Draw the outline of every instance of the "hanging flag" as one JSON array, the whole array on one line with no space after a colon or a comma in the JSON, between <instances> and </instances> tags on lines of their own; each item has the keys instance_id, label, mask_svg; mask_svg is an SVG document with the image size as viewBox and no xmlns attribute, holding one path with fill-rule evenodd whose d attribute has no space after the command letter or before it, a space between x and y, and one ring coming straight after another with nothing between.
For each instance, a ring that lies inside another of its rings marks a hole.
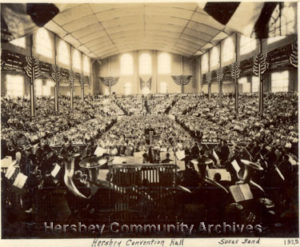
<instances>
[{"instance_id":1,"label":"hanging flag","mask_svg":"<svg viewBox=\"0 0 300 247\"><path fill-rule=\"evenodd\" d=\"M29 4L21 3L16 3L12 4L6 3L1 5L1 42L7 42L19 38L32 33L40 27L42 27L56 15L58 14L59 10L54 4L42 3L27 3Z\"/></svg>"},{"instance_id":2,"label":"hanging flag","mask_svg":"<svg viewBox=\"0 0 300 247\"><path fill-rule=\"evenodd\" d=\"M238 32L246 36L256 38L264 38L280 36L285 36L296 32L296 25L290 28L286 28L287 23L283 22L287 16L295 18L295 24L296 22L296 3L270 2L209 2L204 5L203 10L226 28L225 30Z\"/></svg>"}]
</instances>

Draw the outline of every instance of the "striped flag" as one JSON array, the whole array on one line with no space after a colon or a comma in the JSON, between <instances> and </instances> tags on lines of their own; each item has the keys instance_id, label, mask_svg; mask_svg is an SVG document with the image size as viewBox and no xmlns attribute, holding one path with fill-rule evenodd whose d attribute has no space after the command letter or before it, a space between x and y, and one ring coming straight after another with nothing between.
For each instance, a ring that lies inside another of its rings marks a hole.
<instances>
[{"instance_id":1,"label":"striped flag","mask_svg":"<svg viewBox=\"0 0 300 247\"><path fill-rule=\"evenodd\" d=\"M296 32L296 24L294 27L287 29L286 24L283 20L288 16L291 17L292 14L296 21L296 12L297 4L290 2L286 3L280 2L208 2L203 6L204 11L220 23L225 26L225 30L238 32L246 36L260 39L264 38L280 36L285 36Z\"/></svg>"},{"instance_id":2,"label":"striped flag","mask_svg":"<svg viewBox=\"0 0 300 247\"><path fill-rule=\"evenodd\" d=\"M40 3L27 3L29 4L21 3L16 3L12 4L6 3L1 5L1 42L7 42L19 38L34 32L34 31L43 26L55 16L60 11L54 4Z\"/></svg>"}]
</instances>

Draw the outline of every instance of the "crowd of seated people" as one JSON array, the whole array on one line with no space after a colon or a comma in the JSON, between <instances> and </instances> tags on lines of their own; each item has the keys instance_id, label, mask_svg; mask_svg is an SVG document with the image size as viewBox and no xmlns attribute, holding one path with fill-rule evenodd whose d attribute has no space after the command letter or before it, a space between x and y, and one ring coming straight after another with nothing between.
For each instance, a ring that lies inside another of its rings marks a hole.
<instances>
[{"instance_id":1,"label":"crowd of seated people","mask_svg":"<svg viewBox=\"0 0 300 247\"><path fill-rule=\"evenodd\" d=\"M147 97L147 103L149 110L151 114L164 114L169 108L170 110L174 103L175 104L176 97L173 95L168 95L167 97L164 95L149 95L151 96Z\"/></svg>"},{"instance_id":2,"label":"crowd of seated people","mask_svg":"<svg viewBox=\"0 0 300 247\"><path fill-rule=\"evenodd\" d=\"M140 95L128 95L130 96L115 97L115 100L119 107L123 107L122 108L126 114L127 115L141 115L146 114L147 110L146 112L144 97Z\"/></svg>"},{"instance_id":3,"label":"crowd of seated people","mask_svg":"<svg viewBox=\"0 0 300 247\"><path fill-rule=\"evenodd\" d=\"M28 177L23 198L26 203L22 206L28 213L33 207L34 202L31 198L36 191L43 191L46 185L57 187L64 187L64 165L70 162L74 154L79 154L81 159L95 155L94 151L97 147L117 151L107 153L111 156L132 156L136 152L143 152L144 163L168 163L184 162L184 167L180 167L178 182L187 187L191 194L200 200L204 195L207 200L206 208L212 209L215 204L219 205L213 215L220 220L225 209L235 217L239 217L242 222L247 221L249 212L255 215L255 210L249 205L233 202L229 190L230 186L238 184L249 184L256 202L262 207L265 219L279 220L282 224L296 218L297 210L294 206L297 202L298 144L298 99L296 94L279 93L265 95L264 117L259 116L257 94L239 95L239 113L235 113L233 97L224 95L221 104L218 98L214 96L210 99L203 95L185 95L150 97L133 96L123 97L86 97L84 101L79 98L74 98L74 110L70 111L70 97L60 97L59 113L55 113L53 98L37 98L37 113L35 119L30 119L30 100L21 98L1 98L2 112L2 157L11 156L16 162L15 166ZM216 173L213 177L209 176L209 169L220 169L229 173L231 179L224 181L222 172ZM57 163L62 168L59 176L50 176ZM215 196L208 191L211 186L215 187L222 196ZM174 155L180 151L184 152L183 157L174 159ZM167 152L166 162L161 159L160 152ZM6 189L11 181L4 179ZM276 205L269 210L270 201ZM256 221L262 220L257 213ZM6 191L4 198L10 194ZM148 113L145 105L145 101L148 106ZM169 107L169 114L165 114ZM152 148L159 152L153 152ZM190 199L185 198L182 202Z\"/></svg>"},{"instance_id":4,"label":"crowd of seated people","mask_svg":"<svg viewBox=\"0 0 300 247\"><path fill-rule=\"evenodd\" d=\"M124 117L119 121L107 132L103 135L99 141L99 145L103 148L108 148L112 149L117 148L118 150L117 154L123 154L127 153L132 156L134 152L147 151L150 144L154 147L160 150L171 150L179 145L183 148L188 148L192 147L193 141L192 137L185 131L174 121L165 116L145 115L147 116L128 116ZM153 135L150 142L150 136L146 134L147 130L153 130ZM133 151L126 152L127 148Z\"/></svg>"}]
</instances>

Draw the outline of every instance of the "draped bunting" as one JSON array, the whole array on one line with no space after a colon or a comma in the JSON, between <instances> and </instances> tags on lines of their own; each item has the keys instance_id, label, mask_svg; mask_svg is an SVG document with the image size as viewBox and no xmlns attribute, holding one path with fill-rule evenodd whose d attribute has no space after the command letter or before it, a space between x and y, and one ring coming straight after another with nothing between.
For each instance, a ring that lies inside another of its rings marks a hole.
<instances>
[{"instance_id":1,"label":"draped bunting","mask_svg":"<svg viewBox=\"0 0 300 247\"><path fill-rule=\"evenodd\" d=\"M190 81L192 77L192 75L181 75L177 76L172 76L172 77L174 81L177 85L181 85L181 90L183 94L184 92L184 86L188 84Z\"/></svg>"},{"instance_id":2,"label":"draped bunting","mask_svg":"<svg viewBox=\"0 0 300 247\"><path fill-rule=\"evenodd\" d=\"M39 77L40 75L39 61L38 58L34 57L26 56L26 67L25 65L24 69L28 77L32 79L31 82L32 84L34 80L34 79Z\"/></svg>"},{"instance_id":3,"label":"draped bunting","mask_svg":"<svg viewBox=\"0 0 300 247\"><path fill-rule=\"evenodd\" d=\"M109 87L113 86L118 82L119 78L120 77L100 77L100 79L105 85Z\"/></svg>"},{"instance_id":4,"label":"draped bunting","mask_svg":"<svg viewBox=\"0 0 300 247\"><path fill-rule=\"evenodd\" d=\"M289 58L290 63L293 67L298 68L298 48L297 41L296 43L292 45L292 52Z\"/></svg>"},{"instance_id":5,"label":"draped bunting","mask_svg":"<svg viewBox=\"0 0 300 247\"><path fill-rule=\"evenodd\" d=\"M148 80L144 80L144 79L140 77L140 87L142 91L144 88L148 88L150 91L152 82L152 78L151 76Z\"/></svg>"},{"instance_id":6,"label":"draped bunting","mask_svg":"<svg viewBox=\"0 0 300 247\"><path fill-rule=\"evenodd\" d=\"M212 77L211 72L208 72L206 75L206 81L209 85L210 84Z\"/></svg>"},{"instance_id":7,"label":"draped bunting","mask_svg":"<svg viewBox=\"0 0 300 247\"><path fill-rule=\"evenodd\" d=\"M80 75L80 83L81 87L84 87L85 79L83 75Z\"/></svg>"},{"instance_id":8,"label":"draped bunting","mask_svg":"<svg viewBox=\"0 0 300 247\"><path fill-rule=\"evenodd\" d=\"M52 65L52 71L51 76L55 83L58 84L59 84L59 83L61 79L61 72L59 67L55 65Z\"/></svg>"},{"instance_id":9,"label":"draped bunting","mask_svg":"<svg viewBox=\"0 0 300 247\"><path fill-rule=\"evenodd\" d=\"M204 11L221 24L224 25L225 30L229 30L237 32L249 37L260 39L281 36L286 36L297 32L297 28L296 25L288 28L285 21L291 10L297 11L297 3L269 2L261 2L226 2L228 3L220 2L209 2L204 5Z\"/></svg>"},{"instance_id":10,"label":"draped bunting","mask_svg":"<svg viewBox=\"0 0 300 247\"><path fill-rule=\"evenodd\" d=\"M183 86L187 85L190 81L192 77L192 75L177 75L179 76L172 75L172 78L177 85L182 85L180 86L184 85Z\"/></svg>"},{"instance_id":11,"label":"draped bunting","mask_svg":"<svg viewBox=\"0 0 300 247\"><path fill-rule=\"evenodd\" d=\"M217 71L217 81L220 82L221 82L224 76L223 69L221 68L220 67Z\"/></svg>"},{"instance_id":12,"label":"draped bunting","mask_svg":"<svg viewBox=\"0 0 300 247\"><path fill-rule=\"evenodd\" d=\"M75 78L73 71L71 71L70 70L68 79L71 86L75 85L74 84Z\"/></svg>"},{"instance_id":13,"label":"draped bunting","mask_svg":"<svg viewBox=\"0 0 300 247\"><path fill-rule=\"evenodd\" d=\"M14 39L19 38L32 33L38 29L38 28L43 26L55 16L59 13L59 9L53 4L41 3L30 3L26 4L22 3L6 3L1 5L1 41L6 42L10 41Z\"/></svg>"},{"instance_id":14,"label":"draped bunting","mask_svg":"<svg viewBox=\"0 0 300 247\"><path fill-rule=\"evenodd\" d=\"M269 66L269 63L266 62L266 56L261 53L260 53L255 57L254 62L253 69L253 73L255 76L259 76L259 65L260 67L260 75L263 75L265 73Z\"/></svg>"},{"instance_id":15,"label":"draped bunting","mask_svg":"<svg viewBox=\"0 0 300 247\"><path fill-rule=\"evenodd\" d=\"M231 66L231 75L233 79L238 79L240 75L240 64L238 62L234 62Z\"/></svg>"},{"instance_id":16,"label":"draped bunting","mask_svg":"<svg viewBox=\"0 0 300 247\"><path fill-rule=\"evenodd\" d=\"M120 77L100 77L100 79L105 85L109 87L109 93L111 93L111 87L115 85L118 82L119 78Z\"/></svg>"}]
</instances>

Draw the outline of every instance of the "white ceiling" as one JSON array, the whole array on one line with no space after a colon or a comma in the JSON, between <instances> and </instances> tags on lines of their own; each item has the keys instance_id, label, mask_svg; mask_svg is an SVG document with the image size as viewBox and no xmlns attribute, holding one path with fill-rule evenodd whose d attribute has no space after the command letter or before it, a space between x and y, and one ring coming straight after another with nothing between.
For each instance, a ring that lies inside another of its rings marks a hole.
<instances>
[{"instance_id":1,"label":"white ceiling","mask_svg":"<svg viewBox=\"0 0 300 247\"><path fill-rule=\"evenodd\" d=\"M110 4L91 3L87 4L55 4L60 8L61 12L50 21L45 27L52 31L87 55L93 58L103 58L125 52L148 49L159 50L179 54L186 56L198 55L210 47L215 43L227 36L224 26L217 22L203 11L203 4L191 3L154 3Z\"/></svg>"}]
</instances>

